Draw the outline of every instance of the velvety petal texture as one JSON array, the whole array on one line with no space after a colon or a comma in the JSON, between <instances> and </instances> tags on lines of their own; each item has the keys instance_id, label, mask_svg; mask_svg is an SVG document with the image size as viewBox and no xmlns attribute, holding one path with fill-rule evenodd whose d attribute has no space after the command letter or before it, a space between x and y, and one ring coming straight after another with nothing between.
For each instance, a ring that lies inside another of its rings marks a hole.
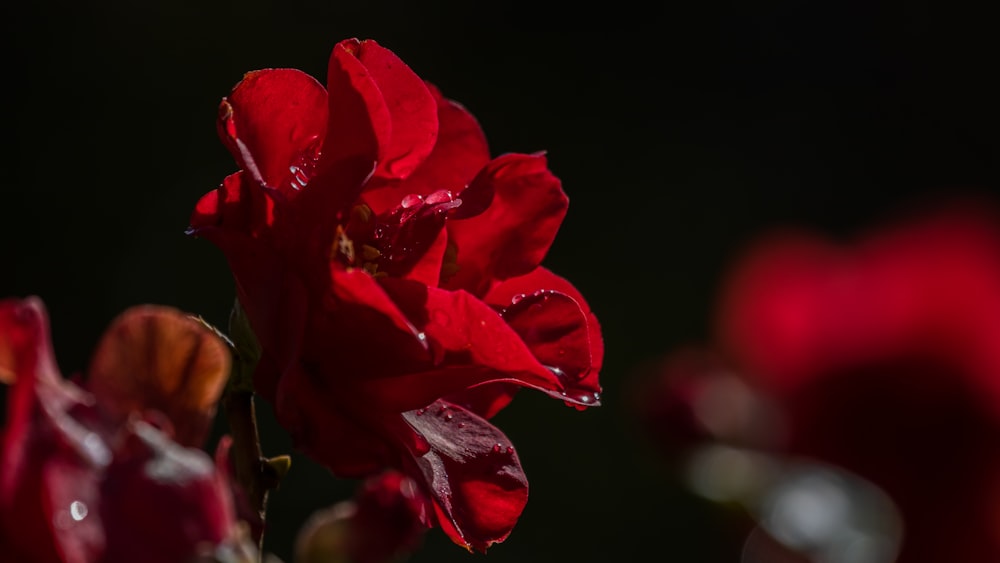
<instances>
[{"instance_id":1,"label":"velvety petal texture","mask_svg":"<svg viewBox=\"0 0 1000 563\"><path fill-rule=\"evenodd\" d=\"M219 127L241 170L203 197L191 215L191 233L214 242L226 256L236 282L237 296L263 350L254 381L300 449L342 477L362 478L392 469L410 476L433 506L429 516L457 543L479 552L507 537L526 503L528 483L508 441L487 420L509 403L518 388L538 390L580 410L599 405L603 342L597 318L572 283L540 267L568 209L568 199L542 154L510 154L492 158L479 123L465 108L422 79L388 49L371 40L346 39L335 46L328 62L325 108L313 82L290 70L249 72L224 101ZM419 415L442 405L452 410L448 416ZM274 108L283 91L292 107ZM292 168L290 189L277 179ZM305 151L315 163L304 167L298 157Z\"/></svg>"}]
</instances>

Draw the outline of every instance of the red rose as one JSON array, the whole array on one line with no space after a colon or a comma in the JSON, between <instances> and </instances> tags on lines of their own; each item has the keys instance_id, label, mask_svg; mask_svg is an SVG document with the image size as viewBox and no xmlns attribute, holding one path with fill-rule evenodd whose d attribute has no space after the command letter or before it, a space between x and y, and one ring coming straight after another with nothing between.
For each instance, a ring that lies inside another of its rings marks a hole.
<instances>
[{"instance_id":1,"label":"red rose","mask_svg":"<svg viewBox=\"0 0 1000 563\"><path fill-rule=\"evenodd\" d=\"M130 561L171 562L191 558L237 538L230 484L201 449L229 368L229 352L223 342L198 322L171 308L149 306L133 307L117 318L98 345L82 386L61 377L51 349L46 312L39 299L0 301L0 379L11 383L0 465L0 543L4 554L18 561L80 563Z\"/></svg>"},{"instance_id":2,"label":"red rose","mask_svg":"<svg viewBox=\"0 0 1000 563\"><path fill-rule=\"evenodd\" d=\"M390 466L416 478L433 501L438 521L455 542L480 551L508 536L527 499L527 482L508 439L487 420L507 404L518 387L531 387L580 408L599 404L598 374L604 352L600 329L585 300L569 282L540 266L565 214L568 200L542 154L507 154L491 160L485 139L476 120L376 42L351 39L336 44L329 62L326 88L304 73L289 68L249 72L220 106L219 133L242 169L200 200L191 218L191 232L209 239L224 252L236 281L238 297L263 352L254 377L257 390L275 405L279 421L292 433L298 447L342 477L365 477Z\"/></svg>"}]
</instances>

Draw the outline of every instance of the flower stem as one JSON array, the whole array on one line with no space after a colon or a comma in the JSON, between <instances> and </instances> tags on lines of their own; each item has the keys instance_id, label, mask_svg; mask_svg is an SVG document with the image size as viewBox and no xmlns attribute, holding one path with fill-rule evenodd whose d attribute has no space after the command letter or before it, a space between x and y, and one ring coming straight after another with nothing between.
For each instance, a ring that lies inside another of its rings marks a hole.
<instances>
[{"instance_id":1,"label":"flower stem","mask_svg":"<svg viewBox=\"0 0 1000 563\"><path fill-rule=\"evenodd\" d=\"M259 549L259 553L263 553L263 534L268 492L277 486L278 476L269 462L263 455L260 443L254 403L253 392L241 390L229 389L226 393L223 400L233 442L232 453L236 481L246 496L245 501L249 506L251 534Z\"/></svg>"}]
</instances>

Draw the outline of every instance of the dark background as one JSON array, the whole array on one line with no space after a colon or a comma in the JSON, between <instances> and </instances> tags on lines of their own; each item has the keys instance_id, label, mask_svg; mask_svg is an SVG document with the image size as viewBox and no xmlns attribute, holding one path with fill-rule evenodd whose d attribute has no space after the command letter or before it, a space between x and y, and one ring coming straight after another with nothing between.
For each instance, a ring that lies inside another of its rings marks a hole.
<instances>
[{"instance_id":1,"label":"dark background","mask_svg":"<svg viewBox=\"0 0 1000 563\"><path fill-rule=\"evenodd\" d=\"M967 191L998 191L998 124L994 21L982 6L925 2L602 3L559 8L526 2L409 4L365 2L114 0L100 4L6 3L3 9L3 162L0 207L0 297L40 295L49 307L58 360L66 376L83 368L103 328L123 309L142 302L174 305L224 327L234 291L222 255L210 243L183 235L196 200L236 167L214 134L217 103L247 70L294 66L324 80L327 57L334 43L347 37L374 38L478 117L495 153L545 150L571 201L569 214L545 264L576 283L603 323L607 352L604 406L581 413L528 391L494 420L516 444L531 484L530 502L509 539L486 555L490 562L659 560L737 562L740 546L738 526L721 510L686 494L670 474L667 462L639 431L625 398L639 366L682 343L707 339L714 290L728 263L753 236L774 225L795 223L833 234L850 233L914 201ZM348 496L354 485L331 477L298 455L292 471L271 502L268 548L289 563L293 533L310 512ZM413 562L478 560L433 530ZM289 444L262 404L267 454L287 453Z\"/></svg>"}]
</instances>

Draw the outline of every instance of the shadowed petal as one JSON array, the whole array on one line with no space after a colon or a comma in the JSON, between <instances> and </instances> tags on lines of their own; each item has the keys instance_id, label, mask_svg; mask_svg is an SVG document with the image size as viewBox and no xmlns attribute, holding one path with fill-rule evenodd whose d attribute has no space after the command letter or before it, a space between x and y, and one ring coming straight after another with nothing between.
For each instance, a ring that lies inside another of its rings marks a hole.
<instances>
[{"instance_id":1,"label":"shadowed petal","mask_svg":"<svg viewBox=\"0 0 1000 563\"><path fill-rule=\"evenodd\" d=\"M442 401L438 401L428 407L404 414L405 420L431 444L429 451L412 457L433 499L440 524L454 542L469 549L484 552L492 545L507 538L524 508L528 495L528 482L510 440L498 429L485 420L462 408Z\"/></svg>"}]
</instances>

